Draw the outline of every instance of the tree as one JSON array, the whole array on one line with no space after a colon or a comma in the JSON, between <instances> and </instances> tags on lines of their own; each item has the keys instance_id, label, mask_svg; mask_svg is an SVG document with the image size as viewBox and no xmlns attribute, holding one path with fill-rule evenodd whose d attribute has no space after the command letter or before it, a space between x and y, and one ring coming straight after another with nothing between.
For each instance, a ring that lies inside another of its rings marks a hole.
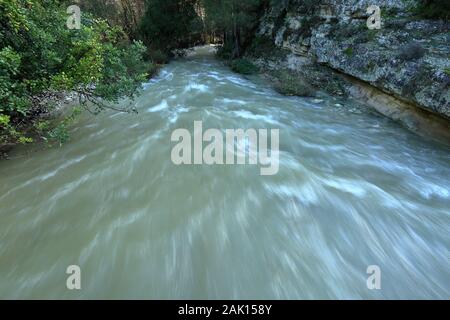
<instances>
[{"instance_id":1,"label":"tree","mask_svg":"<svg viewBox=\"0 0 450 320\"><path fill-rule=\"evenodd\" d=\"M97 19L84 11L81 30L69 30L66 25L67 16L65 2L56 0L0 0L0 146L13 143L31 141L30 132L31 128L38 127L41 134L44 125L39 124L40 115L48 113L51 108L50 100L43 104L37 97L44 95L52 97L52 93L66 91L77 93L82 106L93 113L97 113L106 108L116 108L112 105L125 96L133 98L145 78L148 67L143 61L142 57L146 49L141 42L128 43L127 39L120 27L111 27L106 21Z\"/></svg>"},{"instance_id":2,"label":"tree","mask_svg":"<svg viewBox=\"0 0 450 320\"><path fill-rule=\"evenodd\" d=\"M263 0L201 0L206 13L206 20L210 32L217 31L223 34L224 45L222 50L224 57L233 59L242 55L242 46L247 43L257 24L259 15L267 1Z\"/></svg>"},{"instance_id":3,"label":"tree","mask_svg":"<svg viewBox=\"0 0 450 320\"><path fill-rule=\"evenodd\" d=\"M154 50L160 50L169 55L172 50L187 48L191 46L201 38L202 30L202 23L200 18L195 9L196 0L148 0L146 4L146 11L142 20L140 28L141 34L145 43Z\"/></svg>"},{"instance_id":4,"label":"tree","mask_svg":"<svg viewBox=\"0 0 450 320\"><path fill-rule=\"evenodd\" d=\"M433 19L443 19L448 21L450 18L450 2L447 0L419 0L417 5L416 12L420 15L426 18Z\"/></svg>"},{"instance_id":5,"label":"tree","mask_svg":"<svg viewBox=\"0 0 450 320\"><path fill-rule=\"evenodd\" d=\"M67 5L76 3L81 7L82 11L91 13L95 16L107 20L110 25L119 26L124 30L130 39L139 39L138 29L139 23L144 13L145 4L145 0L65 0Z\"/></svg>"}]
</instances>

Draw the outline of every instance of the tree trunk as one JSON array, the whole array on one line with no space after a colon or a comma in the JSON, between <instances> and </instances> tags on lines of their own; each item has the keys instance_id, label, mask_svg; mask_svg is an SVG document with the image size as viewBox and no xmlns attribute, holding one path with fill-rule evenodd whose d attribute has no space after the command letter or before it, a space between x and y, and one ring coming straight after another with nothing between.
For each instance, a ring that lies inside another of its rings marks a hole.
<instances>
[{"instance_id":1,"label":"tree trunk","mask_svg":"<svg viewBox=\"0 0 450 320\"><path fill-rule=\"evenodd\" d=\"M234 44L233 52L232 57L234 58L238 58L240 55L240 34L239 29L237 25L236 17L233 11L232 15L233 21L233 36L232 36Z\"/></svg>"}]
</instances>

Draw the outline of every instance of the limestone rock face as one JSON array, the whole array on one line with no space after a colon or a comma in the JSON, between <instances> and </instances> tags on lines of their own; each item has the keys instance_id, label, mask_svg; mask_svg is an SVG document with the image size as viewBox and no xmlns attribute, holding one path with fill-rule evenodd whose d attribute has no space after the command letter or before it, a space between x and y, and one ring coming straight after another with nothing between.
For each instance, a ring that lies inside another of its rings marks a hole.
<instances>
[{"instance_id":1,"label":"limestone rock face","mask_svg":"<svg viewBox=\"0 0 450 320\"><path fill-rule=\"evenodd\" d=\"M442 21L420 20L411 14L411 6L415 3L401 0L386 0L382 1L364 0L321 0L307 6L308 1L298 1L292 0L273 8L261 18L258 35L271 38L275 45L288 51L288 58L285 62L287 67L295 68L295 57L308 58L317 63L326 65L340 72L363 81L406 102L450 120L450 32L450 23ZM381 9L381 30L370 30L367 26L368 13L366 8L376 3Z\"/></svg>"}]
</instances>

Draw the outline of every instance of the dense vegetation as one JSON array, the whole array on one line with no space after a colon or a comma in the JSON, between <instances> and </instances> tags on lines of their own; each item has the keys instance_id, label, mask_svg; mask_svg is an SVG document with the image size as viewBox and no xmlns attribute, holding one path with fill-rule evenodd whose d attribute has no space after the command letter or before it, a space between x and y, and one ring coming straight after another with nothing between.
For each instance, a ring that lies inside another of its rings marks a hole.
<instances>
[{"instance_id":1,"label":"dense vegetation","mask_svg":"<svg viewBox=\"0 0 450 320\"><path fill-rule=\"evenodd\" d=\"M79 104L95 114L106 108L113 108L121 98L134 96L148 73L154 72L156 64L166 63L174 52L202 43L214 42L222 44L218 56L231 61L230 66L237 72L248 74L256 72L256 67L242 56L273 56L278 52L270 38L255 37L258 19L264 11L270 8L280 12L291 6L309 12L319 2L310 0L162 0L116 0L112 1L96 0L0 0L0 149L6 145L31 142L35 137L63 141L67 137L64 128L72 119L72 115L54 126L44 116L50 115L65 91L78 95ZM420 0L416 10L423 17L429 18L448 19L450 15L449 0ZM66 28L67 15L66 7L75 2L83 9L81 28L77 30ZM292 77L288 74L286 83L292 83ZM289 86L285 91L292 92ZM305 26L309 21L302 21ZM349 48L347 54L352 54ZM144 62L145 58L151 62Z\"/></svg>"},{"instance_id":2,"label":"dense vegetation","mask_svg":"<svg viewBox=\"0 0 450 320\"><path fill-rule=\"evenodd\" d=\"M147 0L146 5L146 11L140 26L140 34L144 42L150 49L150 56L156 52L159 56L163 53L169 55L176 49L187 48L196 44L218 41L223 44L218 55L226 59L233 59L241 57L245 48L251 44L259 16L270 2L269 0L248 0L244 1L238 0Z\"/></svg>"},{"instance_id":3,"label":"dense vegetation","mask_svg":"<svg viewBox=\"0 0 450 320\"><path fill-rule=\"evenodd\" d=\"M120 26L125 32L129 38L134 40L139 39L139 24L145 9L145 0L72 0L68 1L67 5L75 3L79 5L83 12L88 12L95 16L108 21L108 23L114 26Z\"/></svg>"},{"instance_id":4,"label":"dense vegetation","mask_svg":"<svg viewBox=\"0 0 450 320\"><path fill-rule=\"evenodd\" d=\"M223 46L219 53L222 57L232 59L240 57L243 52L243 48L249 45L253 37L257 25L258 19L268 1L260 0L223 0L219 1L215 0L202 0L202 4L205 9L207 27L209 32L222 34L223 42Z\"/></svg>"},{"instance_id":5,"label":"dense vegetation","mask_svg":"<svg viewBox=\"0 0 450 320\"><path fill-rule=\"evenodd\" d=\"M95 114L105 108L110 107L122 97L133 97L146 75L148 68L142 58L145 51L144 45L138 41L130 43L121 28L109 26L107 22L96 18L88 13L84 13L80 29L69 29L66 24L68 18L65 1L49 0L0 0L0 147L10 144L31 142L33 137L40 136L44 138L65 139L63 127L68 121L62 121L56 128L47 121L42 120L42 116L52 112L53 102L57 102L59 92L73 92L77 94L80 104Z\"/></svg>"},{"instance_id":6,"label":"dense vegetation","mask_svg":"<svg viewBox=\"0 0 450 320\"><path fill-rule=\"evenodd\" d=\"M432 19L443 19L450 20L450 1L446 0L420 0L418 5L416 11L419 15L425 18Z\"/></svg>"},{"instance_id":7,"label":"dense vegetation","mask_svg":"<svg viewBox=\"0 0 450 320\"><path fill-rule=\"evenodd\" d=\"M140 28L141 37L150 49L151 51L158 52L169 55L175 50L184 49L201 42L203 30L202 22L196 10L197 0L147 0L146 11L141 23Z\"/></svg>"}]
</instances>

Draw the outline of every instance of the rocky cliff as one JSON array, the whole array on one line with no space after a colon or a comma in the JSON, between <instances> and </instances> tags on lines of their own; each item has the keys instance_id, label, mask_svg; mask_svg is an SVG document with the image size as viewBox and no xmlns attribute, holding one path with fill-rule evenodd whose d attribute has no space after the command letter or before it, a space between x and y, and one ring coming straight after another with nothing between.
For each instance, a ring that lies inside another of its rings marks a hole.
<instances>
[{"instance_id":1,"label":"rocky cliff","mask_svg":"<svg viewBox=\"0 0 450 320\"><path fill-rule=\"evenodd\" d=\"M408 104L450 120L450 62L449 58L450 24L444 21L423 20L413 13L414 1L394 0L340 0L304 1L279 1L279 5L267 11L261 20L257 34L260 38L270 39L275 45L285 53L282 61L275 63L276 59L259 59L259 65L268 68L279 68L280 64L289 69L299 71L309 65L314 64L324 65L338 72L384 92ZM371 4L381 7L381 29L370 30L367 26L367 21L370 15L366 11Z\"/></svg>"}]
</instances>

